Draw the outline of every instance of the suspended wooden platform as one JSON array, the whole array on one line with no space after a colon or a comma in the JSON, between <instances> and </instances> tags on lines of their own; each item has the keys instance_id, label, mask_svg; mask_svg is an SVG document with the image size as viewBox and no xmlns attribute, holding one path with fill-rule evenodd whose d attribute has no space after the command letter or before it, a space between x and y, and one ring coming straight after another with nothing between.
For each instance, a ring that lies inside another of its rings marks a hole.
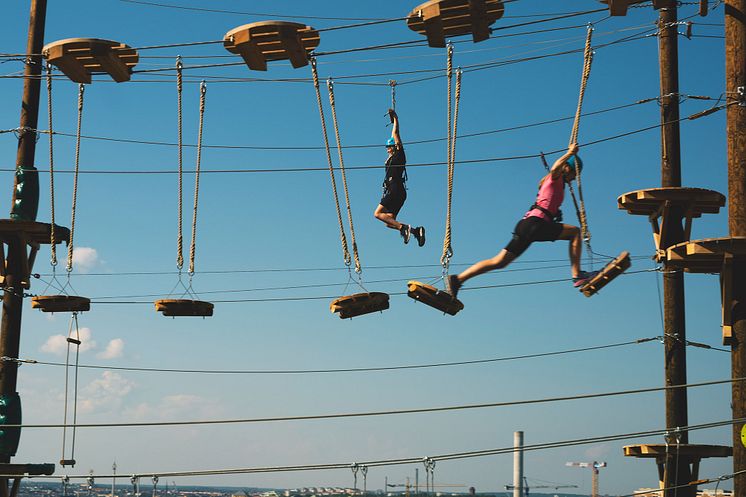
<instances>
[{"instance_id":1,"label":"suspended wooden platform","mask_svg":"<svg viewBox=\"0 0 746 497\"><path fill-rule=\"evenodd\" d=\"M360 293L341 297L331 302L329 310L333 313L339 313L339 318L344 319L351 318L362 315L375 312L380 312L389 308L389 295L381 292L373 292L369 293Z\"/></svg>"},{"instance_id":2,"label":"suspended wooden platform","mask_svg":"<svg viewBox=\"0 0 746 497\"><path fill-rule=\"evenodd\" d=\"M629 251L623 251L619 256L609 263L594 277L579 289L586 297L590 297L595 294L601 289L631 266Z\"/></svg>"},{"instance_id":3,"label":"suspended wooden platform","mask_svg":"<svg viewBox=\"0 0 746 497\"><path fill-rule=\"evenodd\" d=\"M666 187L633 191L621 195L618 199L618 207L625 210L634 215L644 215L648 217L653 229L653 235L656 251L656 261L663 262L666 258L665 249L672 244L669 243L672 213L676 213L676 217L681 216L685 219L684 230L684 239L689 241L691 234L692 220L699 217L703 214L709 213L716 214L725 204L725 196L716 191L698 188L672 187Z\"/></svg>"},{"instance_id":4,"label":"suspended wooden platform","mask_svg":"<svg viewBox=\"0 0 746 497\"><path fill-rule=\"evenodd\" d=\"M282 21L264 21L244 25L233 29L224 35L224 47L230 52L241 56L250 69L260 71L267 71L267 61L288 60L294 68L306 66L309 60L309 54L319 45L320 39L319 33L312 27L297 23Z\"/></svg>"},{"instance_id":5,"label":"suspended wooden platform","mask_svg":"<svg viewBox=\"0 0 746 497\"><path fill-rule=\"evenodd\" d=\"M73 467L75 466L76 462L76 460L74 459L61 459L59 462L60 465L64 467L68 466Z\"/></svg>"},{"instance_id":6,"label":"suspended wooden platform","mask_svg":"<svg viewBox=\"0 0 746 497\"><path fill-rule=\"evenodd\" d=\"M124 82L130 80L132 69L138 62L139 58L137 51L125 44L109 40L90 38L71 38L58 41L45 45L42 52L47 61L54 65L64 73L68 78L77 83L91 84L92 80L92 74L108 74L115 82Z\"/></svg>"},{"instance_id":7,"label":"suspended wooden platform","mask_svg":"<svg viewBox=\"0 0 746 497\"><path fill-rule=\"evenodd\" d=\"M30 289L30 278L36 256L41 244L51 244L51 224L32 221L18 221L10 219L0 219L0 286L5 286L6 268L6 244L8 248L14 244L28 245L30 249L20 251L23 257L20 263L22 267L22 276L21 286L26 289ZM55 234L54 239L55 244L69 242L70 229L56 225L54 229Z\"/></svg>"},{"instance_id":8,"label":"suspended wooden platform","mask_svg":"<svg viewBox=\"0 0 746 497\"><path fill-rule=\"evenodd\" d=\"M211 302L183 299L161 299L154 302L156 311L161 312L164 316L171 317L209 317L213 315L214 306Z\"/></svg>"},{"instance_id":9,"label":"suspended wooden platform","mask_svg":"<svg viewBox=\"0 0 746 497\"><path fill-rule=\"evenodd\" d=\"M502 0L430 0L414 8L407 17L407 24L410 29L426 36L430 47L445 47L447 37L471 34L475 43L488 39L491 35L489 26L504 15L504 6Z\"/></svg>"},{"instance_id":10,"label":"suspended wooden platform","mask_svg":"<svg viewBox=\"0 0 746 497\"><path fill-rule=\"evenodd\" d=\"M464 304L459 300L452 297L450 293L440 290L433 286L422 283L418 281L409 281L407 285L408 287L408 296L413 299L432 307L452 316L455 315L464 308Z\"/></svg>"},{"instance_id":11,"label":"suspended wooden platform","mask_svg":"<svg viewBox=\"0 0 746 497\"><path fill-rule=\"evenodd\" d=\"M668 445L664 444L645 444L625 446L623 448L625 456L638 458L654 458L658 468L660 488L663 488L665 463L667 454L672 455L679 461L690 466L692 481L699 480L699 468L701 459L731 457L733 453L732 447L727 446L684 444L669 443Z\"/></svg>"},{"instance_id":12,"label":"suspended wooden platform","mask_svg":"<svg viewBox=\"0 0 746 497\"><path fill-rule=\"evenodd\" d=\"M41 310L43 312L84 312L90 310L90 299L85 297L64 295L51 295L47 296L36 296L32 297L31 302L32 308Z\"/></svg>"},{"instance_id":13,"label":"suspended wooden platform","mask_svg":"<svg viewBox=\"0 0 746 497\"><path fill-rule=\"evenodd\" d=\"M732 345L732 314L736 303L733 297L733 264L734 260L746 261L746 237L730 237L696 240L682 243L669 247L667 251L667 266L671 268L679 268L686 272L720 274L722 313L722 324L723 344Z\"/></svg>"},{"instance_id":14,"label":"suspended wooden platform","mask_svg":"<svg viewBox=\"0 0 746 497\"><path fill-rule=\"evenodd\" d=\"M635 4L643 2L645 0L600 0L601 3L609 4L610 16L626 16L628 7ZM653 5L656 10L666 5L666 0L653 0Z\"/></svg>"},{"instance_id":15,"label":"suspended wooden platform","mask_svg":"<svg viewBox=\"0 0 746 497\"><path fill-rule=\"evenodd\" d=\"M31 464L22 464L0 463L0 474L7 475L26 475L30 476L47 475L52 475L55 470L55 466L53 463Z\"/></svg>"}]
</instances>

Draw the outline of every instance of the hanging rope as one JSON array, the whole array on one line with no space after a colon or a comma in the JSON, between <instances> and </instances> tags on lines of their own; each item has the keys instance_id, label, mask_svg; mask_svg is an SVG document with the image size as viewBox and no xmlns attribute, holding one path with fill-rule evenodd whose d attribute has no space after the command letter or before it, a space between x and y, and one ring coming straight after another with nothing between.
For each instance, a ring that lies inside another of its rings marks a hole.
<instances>
[{"instance_id":1,"label":"hanging rope","mask_svg":"<svg viewBox=\"0 0 746 497\"><path fill-rule=\"evenodd\" d=\"M570 137L569 143L577 143L578 139L578 133L583 102L588 80L590 75L593 56L591 44L593 30L593 26L589 24L587 30L587 34L584 52L584 65L581 80L578 102L573 126ZM581 235L587 250L590 257L592 257L592 250L590 242L591 238L591 234L588 225L586 211L582 191L581 174L579 161L575 160L576 180L578 187L578 198L576 199L575 193L571 183L569 188L581 226Z\"/></svg>"},{"instance_id":2,"label":"hanging rope","mask_svg":"<svg viewBox=\"0 0 746 497\"><path fill-rule=\"evenodd\" d=\"M182 100L183 80L182 73L183 65L181 55L176 58L177 82L177 92L178 152L178 224L177 247L177 270L182 271L184 261L183 254L183 154L183 129Z\"/></svg>"},{"instance_id":3,"label":"hanging rope","mask_svg":"<svg viewBox=\"0 0 746 497\"><path fill-rule=\"evenodd\" d=\"M447 62L446 66L447 86L447 153L448 175L448 185L447 208L446 225L441 262L443 268L444 274L447 274L450 260L453 254L451 244L450 216L450 212L452 185L452 177L451 162L453 142L452 137L452 86L453 72L452 68L453 50L453 44L449 42L447 49Z\"/></svg>"},{"instance_id":4,"label":"hanging rope","mask_svg":"<svg viewBox=\"0 0 746 497\"><path fill-rule=\"evenodd\" d=\"M77 312L72 312L67 341L67 354L65 368L65 385L64 404L63 429L62 452L62 461L71 461L74 466L75 443L77 420L78 373L79 372L80 336L77 316ZM71 344L75 346L75 360L73 398L73 417L71 433L71 451L69 460L65 455L67 446L67 423L69 407L69 385L70 353Z\"/></svg>"},{"instance_id":5,"label":"hanging rope","mask_svg":"<svg viewBox=\"0 0 746 497\"><path fill-rule=\"evenodd\" d=\"M199 185L201 162L202 141L204 121L205 104L207 87L206 82L202 81L200 85L199 129L198 130L197 153L195 176L195 183L194 198L193 215L191 239L190 251L189 272L190 276L194 275L195 269L196 239L197 216L199 192Z\"/></svg>"},{"instance_id":6,"label":"hanging rope","mask_svg":"<svg viewBox=\"0 0 746 497\"><path fill-rule=\"evenodd\" d=\"M344 192L349 225L350 229L350 235L355 265L355 271L358 275L362 272L356 240L349 196L349 193L344 164L343 155L336 110L332 79L330 78L327 82L331 112L332 112L334 131L336 139L341 174Z\"/></svg>"},{"instance_id":7,"label":"hanging rope","mask_svg":"<svg viewBox=\"0 0 746 497\"><path fill-rule=\"evenodd\" d=\"M397 83L396 80L391 80L390 79L389 84L391 88L391 108L396 111L396 87Z\"/></svg>"},{"instance_id":8,"label":"hanging rope","mask_svg":"<svg viewBox=\"0 0 746 497\"><path fill-rule=\"evenodd\" d=\"M54 270L58 263L56 250L55 229L55 198L54 175L53 133L52 76L52 65L47 61L46 68L46 82L48 102L47 109L48 107L49 150L50 186L50 204L51 216L50 234L51 256L51 264Z\"/></svg>"},{"instance_id":9,"label":"hanging rope","mask_svg":"<svg viewBox=\"0 0 746 497\"><path fill-rule=\"evenodd\" d=\"M66 269L69 274L72 270L73 266L74 236L78 183L79 169L80 147L82 123L82 114L83 112L85 87L83 83L79 84L78 101L78 111L76 141L75 161L71 216L71 223L68 247L67 264Z\"/></svg>"},{"instance_id":10,"label":"hanging rope","mask_svg":"<svg viewBox=\"0 0 746 497\"><path fill-rule=\"evenodd\" d=\"M325 147L330 174L331 182L338 220L344 263L348 268L351 264L351 257L344 228L334 172L331 155L321 97L319 83L316 58L312 56L311 63L314 87L315 88Z\"/></svg>"},{"instance_id":11,"label":"hanging rope","mask_svg":"<svg viewBox=\"0 0 746 497\"><path fill-rule=\"evenodd\" d=\"M452 131L449 135L449 149L448 166L447 207L446 224L443 249L441 260L444 270L447 273L450 261L453 255L451 222L452 206L453 180L455 168L455 155L458 117L461 88L461 82L462 72L459 67L456 72L456 83L453 122L452 125Z\"/></svg>"}]
</instances>

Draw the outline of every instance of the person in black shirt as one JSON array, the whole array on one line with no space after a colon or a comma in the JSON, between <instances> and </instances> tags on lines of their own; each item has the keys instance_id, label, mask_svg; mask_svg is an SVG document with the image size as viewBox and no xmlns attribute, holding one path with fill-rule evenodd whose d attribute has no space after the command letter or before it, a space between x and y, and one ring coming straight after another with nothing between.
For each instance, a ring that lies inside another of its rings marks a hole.
<instances>
[{"instance_id":1,"label":"person in black shirt","mask_svg":"<svg viewBox=\"0 0 746 497\"><path fill-rule=\"evenodd\" d=\"M385 177L383 184L383 195L374 213L375 217L384 223L390 228L398 230L406 245L411 236L415 237L421 248L425 243L425 230L423 226L413 228L411 225L399 222L396 218L406 199L406 173L405 169L406 157L400 136L398 116L392 108L388 112L393 125L392 133L386 144L388 155L386 162Z\"/></svg>"}]
</instances>

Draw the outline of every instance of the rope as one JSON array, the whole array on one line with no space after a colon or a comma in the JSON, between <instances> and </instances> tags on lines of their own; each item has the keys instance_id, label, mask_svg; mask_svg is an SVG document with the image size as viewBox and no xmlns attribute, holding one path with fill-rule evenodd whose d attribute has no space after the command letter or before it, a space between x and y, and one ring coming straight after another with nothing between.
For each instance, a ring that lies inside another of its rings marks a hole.
<instances>
[{"instance_id":1,"label":"rope","mask_svg":"<svg viewBox=\"0 0 746 497\"><path fill-rule=\"evenodd\" d=\"M452 252L450 240L451 235L450 230L450 210L452 179L451 166L452 146L453 144L452 135L452 74L453 44L449 42L447 49L447 63L446 67L447 89L447 153L448 175L448 192L446 226L441 262L444 272L447 273L450 259Z\"/></svg>"},{"instance_id":2,"label":"rope","mask_svg":"<svg viewBox=\"0 0 746 497\"><path fill-rule=\"evenodd\" d=\"M581 81L577 108L574 122L570 137L570 143L577 143L580 120L585 92L590 74L593 56L591 44L593 30L593 26L589 24L587 30L587 34L584 52L584 64ZM581 173L580 168L579 161L575 161L576 180L578 187L579 206L571 184L570 190L576 209L581 226L581 234L587 251L592 260L592 250L590 242L591 238L582 191Z\"/></svg>"},{"instance_id":3,"label":"rope","mask_svg":"<svg viewBox=\"0 0 746 497\"><path fill-rule=\"evenodd\" d=\"M73 422L71 430L71 452L70 459L74 461L75 445L75 441L77 422L77 407L78 385L79 358L80 352L80 337L77 316L77 312L73 312L71 318L67 340L67 352L65 368L65 385L63 427L62 454L62 460L66 460L65 452L67 444L67 423L68 409L69 377L70 355L70 348L71 344L75 344L76 350L74 380L73 415ZM71 337L73 330L73 323L75 328L75 337Z\"/></svg>"},{"instance_id":4,"label":"rope","mask_svg":"<svg viewBox=\"0 0 746 497\"><path fill-rule=\"evenodd\" d=\"M182 97L183 83L182 72L183 64L180 56L176 58L177 80L177 106L178 136L178 224L177 247L177 268L181 271L184 262L183 253L183 180L183 127L182 104Z\"/></svg>"},{"instance_id":5,"label":"rope","mask_svg":"<svg viewBox=\"0 0 746 497\"><path fill-rule=\"evenodd\" d=\"M327 82L331 112L332 112L334 130L335 134L338 152L341 175L342 179L349 225L350 229L350 234L355 264L355 271L358 275L362 272L356 240L348 188L344 164L342 148L337 117L336 110L332 79L330 78Z\"/></svg>"},{"instance_id":6,"label":"rope","mask_svg":"<svg viewBox=\"0 0 746 497\"><path fill-rule=\"evenodd\" d=\"M195 183L194 198L192 231L190 251L189 274L193 275L195 271L196 236L199 184L201 161L202 139L203 133L205 105L207 86L204 80L200 85L200 93L199 124L197 148L197 155L195 175Z\"/></svg>"},{"instance_id":7,"label":"rope","mask_svg":"<svg viewBox=\"0 0 746 497\"><path fill-rule=\"evenodd\" d=\"M462 72L459 67L456 72L455 106L452 127L452 133L449 137L449 141L448 176L447 207L446 224L443 249L441 263L447 272L453 253L451 238L452 231L451 226L453 182L455 167L455 157L458 115L461 90L461 82Z\"/></svg>"},{"instance_id":8,"label":"rope","mask_svg":"<svg viewBox=\"0 0 746 497\"><path fill-rule=\"evenodd\" d=\"M396 84L397 84L396 80L391 80L390 79L389 84L391 88L391 108L396 111Z\"/></svg>"},{"instance_id":9,"label":"rope","mask_svg":"<svg viewBox=\"0 0 746 497\"><path fill-rule=\"evenodd\" d=\"M74 239L74 235L76 211L78 184L80 149L80 143L82 123L82 118L85 87L83 83L79 84L78 101L78 113L76 139L75 162L72 203L71 212L71 222L68 247L67 264L66 269L69 274L72 270L73 264Z\"/></svg>"},{"instance_id":10,"label":"rope","mask_svg":"<svg viewBox=\"0 0 746 497\"><path fill-rule=\"evenodd\" d=\"M325 147L334 200L335 202L340 232L340 236L343 252L344 263L348 268L351 264L351 257L349 251L347 240L343 224L336 183L328 138L326 125L320 91L316 58L312 56L311 61L311 65L313 77L313 81L315 89Z\"/></svg>"},{"instance_id":11,"label":"rope","mask_svg":"<svg viewBox=\"0 0 746 497\"><path fill-rule=\"evenodd\" d=\"M46 67L46 76L48 103L49 148L49 161L50 183L50 205L51 215L50 235L51 255L51 264L54 268L58 263L57 259L55 233L55 197L54 176L53 133L52 76L52 65L47 62Z\"/></svg>"}]
</instances>

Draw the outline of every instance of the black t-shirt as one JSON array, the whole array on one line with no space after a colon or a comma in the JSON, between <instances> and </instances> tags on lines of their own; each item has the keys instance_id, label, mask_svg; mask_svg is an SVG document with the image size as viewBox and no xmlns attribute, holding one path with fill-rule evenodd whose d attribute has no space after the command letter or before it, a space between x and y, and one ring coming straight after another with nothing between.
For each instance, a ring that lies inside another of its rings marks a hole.
<instances>
[{"instance_id":1,"label":"black t-shirt","mask_svg":"<svg viewBox=\"0 0 746 497\"><path fill-rule=\"evenodd\" d=\"M405 179L405 172L406 156L403 147L396 147L395 153L388 157L385 164L386 166L384 183L395 182L403 183Z\"/></svg>"}]
</instances>

